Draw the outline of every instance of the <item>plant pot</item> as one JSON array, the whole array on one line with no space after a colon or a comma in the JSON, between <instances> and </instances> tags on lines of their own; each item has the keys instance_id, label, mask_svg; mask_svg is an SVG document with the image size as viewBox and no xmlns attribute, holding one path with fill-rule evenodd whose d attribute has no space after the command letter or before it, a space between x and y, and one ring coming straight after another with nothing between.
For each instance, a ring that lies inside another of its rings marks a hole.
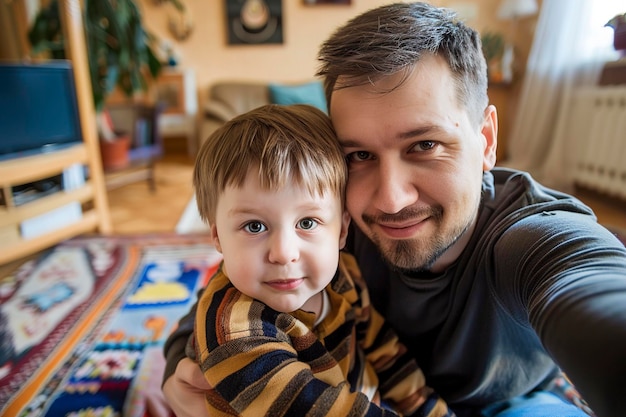
<instances>
[{"instance_id":1,"label":"plant pot","mask_svg":"<svg viewBox=\"0 0 626 417\"><path fill-rule=\"evenodd\" d=\"M117 137L112 141L100 140L100 150L104 170L113 170L123 168L129 165L129 160L130 135L122 135Z\"/></svg>"}]
</instances>

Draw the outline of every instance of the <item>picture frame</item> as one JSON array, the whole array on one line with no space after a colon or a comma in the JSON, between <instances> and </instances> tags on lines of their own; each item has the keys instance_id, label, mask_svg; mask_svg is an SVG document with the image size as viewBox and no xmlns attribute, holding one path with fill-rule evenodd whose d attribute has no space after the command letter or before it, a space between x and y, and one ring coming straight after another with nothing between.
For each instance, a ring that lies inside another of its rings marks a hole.
<instances>
[{"instance_id":1,"label":"picture frame","mask_svg":"<svg viewBox=\"0 0 626 417\"><path fill-rule=\"evenodd\" d=\"M283 44L282 0L225 0L226 13L227 40L229 45L278 44Z\"/></svg>"},{"instance_id":2,"label":"picture frame","mask_svg":"<svg viewBox=\"0 0 626 417\"><path fill-rule=\"evenodd\" d=\"M156 90L156 100L164 104L163 113L168 114L185 114L186 110L185 106L186 102L185 97L185 83L184 74L179 72L162 72L157 79Z\"/></svg>"},{"instance_id":3,"label":"picture frame","mask_svg":"<svg viewBox=\"0 0 626 417\"><path fill-rule=\"evenodd\" d=\"M351 5L352 1L350 0L303 0L304 5L309 5L313 6L318 5Z\"/></svg>"}]
</instances>

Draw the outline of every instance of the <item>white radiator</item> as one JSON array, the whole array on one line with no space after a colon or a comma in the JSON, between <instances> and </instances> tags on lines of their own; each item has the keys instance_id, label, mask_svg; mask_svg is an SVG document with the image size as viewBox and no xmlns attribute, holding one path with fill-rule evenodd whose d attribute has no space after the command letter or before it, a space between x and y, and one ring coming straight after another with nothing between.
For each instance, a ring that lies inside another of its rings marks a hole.
<instances>
[{"instance_id":1,"label":"white radiator","mask_svg":"<svg viewBox=\"0 0 626 417\"><path fill-rule=\"evenodd\" d=\"M626 200L626 86L607 86L605 87L581 88L573 92L571 112L568 116L569 124L566 128L572 145L576 148L569 150L574 157L573 172L575 183L590 189Z\"/></svg>"}]
</instances>

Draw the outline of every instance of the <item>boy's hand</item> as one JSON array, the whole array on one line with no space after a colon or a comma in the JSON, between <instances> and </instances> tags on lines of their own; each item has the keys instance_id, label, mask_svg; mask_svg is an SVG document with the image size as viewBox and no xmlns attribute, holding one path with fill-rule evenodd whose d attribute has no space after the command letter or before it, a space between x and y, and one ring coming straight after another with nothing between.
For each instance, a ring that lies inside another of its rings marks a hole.
<instances>
[{"instance_id":1,"label":"boy's hand","mask_svg":"<svg viewBox=\"0 0 626 417\"><path fill-rule=\"evenodd\" d=\"M168 403L177 417L208 417L208 414L205 403L205 392L212 388L205 379L197 364L188 358L184 358L178 363L175 373L167 379L163 386L163 392Z\"/></svg>"}]
</instances>

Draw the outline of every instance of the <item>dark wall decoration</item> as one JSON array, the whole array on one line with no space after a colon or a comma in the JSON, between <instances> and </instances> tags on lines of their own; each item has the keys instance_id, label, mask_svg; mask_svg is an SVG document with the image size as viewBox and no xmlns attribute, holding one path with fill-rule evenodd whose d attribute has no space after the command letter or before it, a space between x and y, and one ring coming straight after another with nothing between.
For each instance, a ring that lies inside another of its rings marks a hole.
<instances>
[{"instance_id":1,"label":"dark wall decoration","mask_svg":"<svg viewBox=\"0 0 626 417\"><path fill-rule=\"evenodd\" d=\"M283 42L282 15L282 0L226 0L226 5L228 36L228 44L280 44Z\"/></svg>"},{"instance_id":2,"label":"dark wall decoration","mask_svg":"<svg viewBox=\"0 0 626 417\"><path fill-rule=\"evenodd\" d=\"M303 0L304 4L307 5L314 5L331 4L351 5L351 0Z\"/></svg>"}]
</instances>

